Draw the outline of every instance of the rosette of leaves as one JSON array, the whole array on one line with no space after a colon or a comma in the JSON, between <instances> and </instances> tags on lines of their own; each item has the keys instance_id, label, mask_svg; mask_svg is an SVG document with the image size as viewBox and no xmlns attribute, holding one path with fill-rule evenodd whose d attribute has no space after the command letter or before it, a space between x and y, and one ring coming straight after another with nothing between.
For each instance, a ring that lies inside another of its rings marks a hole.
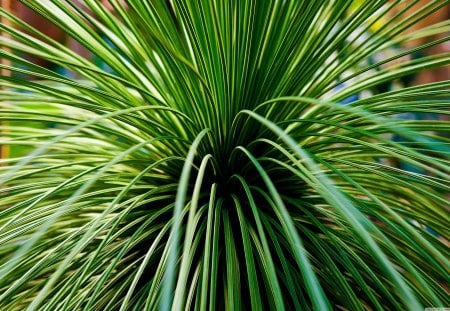
<instances>
[{"instance_id":1,"label":"rosette of leaves","mask_svg":"<svg viewBox=\"0 0 450 311\"><path fill-rule=\"evenodd\" d=\"M403 112L449 114L449 80L376 92L377 87L416 72L449 66L449 54L430 55L405 62L392 61L447 41L448 20L406 35L405 30L449 3L435 0L411 13L407 10L417 1L357 1L339 0L317 1L146 1L109 1L109 9L98 0L85 0L83 7L67 0L28 0L23 2L77 41L107 66L100 67L2 9L1 57L14 65L1 65L14 74L1 77L1 143L16 155L1 160L0 227L0 305L3 310L208 310L403 309L422 310L422 306L448 306L448 229L449 157L449 121L404 119L396 117ZM380 60L378 56L390 48L424 36L431 38L428 44ZM80 77L70 78L27 61L26 54L50 61ZM395 167L395 162L413 165L416 173ZM347 105L341 104L356 93L360 96Z\"/></svg>"}]
</instances>

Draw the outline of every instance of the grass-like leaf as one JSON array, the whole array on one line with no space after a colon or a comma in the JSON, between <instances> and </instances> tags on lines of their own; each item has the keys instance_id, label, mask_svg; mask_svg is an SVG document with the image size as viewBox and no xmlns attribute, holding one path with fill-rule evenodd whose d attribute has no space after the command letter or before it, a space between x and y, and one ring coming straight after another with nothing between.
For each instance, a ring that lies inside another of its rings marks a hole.
<instances>
[{"instance_id":1,"label":"grass-like leaf","mask_svg":"<svg viewBox=\"0 0 450 311\"><path fill-rule=\"evenodd\" d=\"M0 57L13 63L0 65L13 74L0 78L0 143L11 155L0 160L0 305L3 310L245 310L412 309L448 306L449 261L448 256L450 124L444 120L401 119L397 116L405 112L449 117L450 81L387 89L385 85L422 71L449 68L449 52L401 62L393 61L448 41L449 20L405 34L416 23L449 4L446 0L429 1L418 10L411 10L417 1L338 0L320 1L172 1L110 0L107 8L100 0L86 0L84 7L66 0L25 0L25 4L59 28L107 66L88 60L1 8L0 16L9 23L1 24ZM27 55L47 60L79 77L73 79L30 62ZM420 38L428 38L428 43L387 56L386 50ZM344 105L355 94L363 95ZM405 170L407 164L416 171Z\"/></svg>"}]
</instances>

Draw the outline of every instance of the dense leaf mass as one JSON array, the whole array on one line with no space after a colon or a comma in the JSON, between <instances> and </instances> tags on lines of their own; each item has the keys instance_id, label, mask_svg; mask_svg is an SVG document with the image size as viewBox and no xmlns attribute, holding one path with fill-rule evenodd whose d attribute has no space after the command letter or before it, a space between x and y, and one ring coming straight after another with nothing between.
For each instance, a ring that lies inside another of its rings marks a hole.
<instances>
[{"instance_id":1,"label":"dense leaf mass","mask_svg":"<svg viewBox=\"0 0 450 311\"><path fill-rule=\"evenodd\" d=\"M1 76L0 142L11 154L0 161L0 305L2 310L217 310L308 310L347 309L421 310L425 307L448 306L448 215L450 130L449 121L400 118L401 113L449 115L450 81L392 88L385 86L413 73L449 66L449 52L398 63L393 60L448 41L449 20L405 35L408 28L449 3L445 0L430 1L419 10L407 11L416 1L337 0L317 1L228 1L142 0L112 1L86 0L82 7L72 0L25 0L25 4L53 23L93 54L96 62L82 57L1 8L1 57L11 62L0 65L13 74ZM386 51L411 40L428 37L428 44L389 56ZM68 72L65 76L30 62L29 55L52 62Z\"/></svg>"}]
</instances>

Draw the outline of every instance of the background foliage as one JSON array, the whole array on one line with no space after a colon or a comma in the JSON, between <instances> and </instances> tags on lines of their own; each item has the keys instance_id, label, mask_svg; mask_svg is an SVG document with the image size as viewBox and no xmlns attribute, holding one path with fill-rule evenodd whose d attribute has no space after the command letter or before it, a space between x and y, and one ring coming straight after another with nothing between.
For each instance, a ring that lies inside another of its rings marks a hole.
<instances>
[{"instance_id":1,"label":"background foliage","mask_svg":"<svg viewBox=\"0 0 450 311\"><path fill-rule=\"evenodd\" d=\"M64 0L23 1L83 45L112 69L106 71L1 9L1 16L10 20L11 26L2 23L1 57L12 61L12 76L1 76L1 144L30 151L0 161L0 306L5 310L70 310L237 309L350 309L408 309L423 310L422 306L448 306L448 229L449 157L449 121L400 119L395 116L403 112L448 114L450 81L380 91L382 85L415 72L449 66L449 52L400 63L390 61L449 40L444 36L420 47L375 62L387 49L413 39L449 32L449 20L408 35L401 35L408 27L449 3L435 0L413 13L403 14L417 0L400 7L400 1L234 1L110 1L113 10L108 10L97 0L86 0L86 9ZM78 74L80 79L69 78L27 61L23 54L36 55ZM409 163L419 170L416 174L393 166L393 162ZM360 93L366 94L344 106L342 102Z\"/></svg>"}]
</instances>

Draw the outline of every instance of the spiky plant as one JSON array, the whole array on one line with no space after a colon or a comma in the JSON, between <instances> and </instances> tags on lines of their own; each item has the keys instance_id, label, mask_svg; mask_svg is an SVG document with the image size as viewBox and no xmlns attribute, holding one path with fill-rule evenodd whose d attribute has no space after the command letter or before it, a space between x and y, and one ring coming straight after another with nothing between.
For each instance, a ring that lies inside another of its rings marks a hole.
<instances>
[{"instance_id":1,"label":"spiky plant","mask_svg":"<svg viewBox=\"0 0 450 311\"><path fill-rule=\"evenodd\" d=\"M381 85L416 72L450 65L449 54L431 55L407 62L390 61L449 40L439 35L450 29L449 20L412 33L404 31L449 2L431 0L422 9L407 10L418 1L339 0L317 1L228 0L224 1L146 0L110 1L112 9L107 9L97 0L85 0L87 8L65 0L28 0L23 2L60 28L111 68L106 71L2 9L1 16L10 22L1 25L1 57L14 65L1 65L14 74L1 77L1 144L10 146L11 157L1 160L0 229L0 310L217 310L293 310L362 309L420 310L424 307L448 306L449 265L447 248L449 175L449 122L434 120L408 120L395 117L402 112L448 114L449 81L379 91ZM390 47L423 37L435 38L429 44L379 60ZM69 78L27 61L24 53L50 61L77 74L81 79ZM419 171L414 173L393 166L394 161L414 165ZM363 94L348 105L341 104L354 94Z\"/></svg>"}]
</instances>

